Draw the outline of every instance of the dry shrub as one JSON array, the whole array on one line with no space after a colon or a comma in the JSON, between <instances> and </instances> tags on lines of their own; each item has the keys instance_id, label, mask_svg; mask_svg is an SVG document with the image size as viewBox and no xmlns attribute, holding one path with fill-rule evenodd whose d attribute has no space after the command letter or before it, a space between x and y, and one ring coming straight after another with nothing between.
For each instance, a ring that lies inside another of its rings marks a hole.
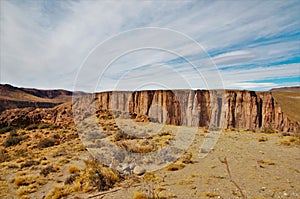
<instances>
[{"instance_id":1,"label":"dry shrub","mask_svg":"<svg viewBox=\"0 0 300 199\"><path fill-rule=\"evenodd\" d=\"M122 140L124 141L120 141L117 143L119 147L120 147L126 150L127 151L135 153L147 153L153 151L155 147L154 145L149 143L146 145L142 143L140 143L136 140Z\"/></svg>"},{"instance_id":2,"label":"dry shrub","mask_svg":"<svg viewBox=\"0 0 300 199\"><path fill-rule=\"evenodd\" d=\"M10 157L8 153L5 149L0 149L0 163L4 162L9 161Z\"/></svg>"},{"instance_id":3,"label":"dry shrub","mask_svg":"<svg viewBox=\"0 0 300 199\"><path fill-rule=\"evenodd\" d=\"M291 144L292 143L288 140L283 139L281 140L280 141L280 145L290 146Z\"/></svg>"},{"instance_id":4,"label":"dry shrub","mask_svg":"<svg viewBox=\"0 0 300 199\"><path fill-rule=\"evenodd\" d=\"M16 133L15 132L11 132L10 134L4 142L3 144L6 148L7 147L13 146L18 144L22 141L28 138L29 137L21 136L20 136Z\"/></svg>"},{"instance_id":5,"label":"dry shrub","mask_svg":"<svg viewBox=\"0 0 300 199\"><path fill-rule=\"evenodd\" d=\"M59 199L69 195L70 194L66 189L65 187L61 186L57 186L53 188L55 189L44 198L47 199Z\"/></svg>"},{"instance_id":6,"label":"dry shrub","mask_svg":"<svg viewBox=\"0 0 300 199\"><path fill-rule=\"evenodd\" d=\"M14 181L14 184L17 186L27 186L36 182L38 177L37 176L29 175L23 175L25 176L21 176L17 177Z\"/></svg>"},{"instance_id":7,"label":"dry shrub","mask_svg":"<svg viewBox=\"0 0 300 199\"><path fill-rule=\"evenodd\" d=\"M28 167L30 167L34 165L39 165L40 162L38 161L30 160L28 161L24 162L26 163L21 164L21 168Z\"/></svg>"},{"instance_id":8,"label":"dry shrub","mask_svg":"<svg viewBox=\"0 0 300 199\"><path fill-rule=\"evenodd\" d=\"M169 171L175 171L183 169L185 166L184 164L180 163L173 163L169 165L165 168Z\"/></svg>"},{"instance_id":9,"label":"dry shrub","mask_svg":"<svg viewBox=\"0 0 300 199\"><path fill-rule=\"evenodd\" d=\"M136 137L132 135L128 134L127 134L121 130L117 130L119 131L115 132L111 138L112 143L113 142L116 142L122 140L135 139Z\"/></svg>"},{"instance_id":10,"label":"dry shrub","mask_svg":"<svg viewBox=\"0 0 300 199\"><path fill-rule=\"evenodd\" d=\"M149 182L155 182L159 183L163 181L163 178L156 176L153 172L149 172L147 173L143 176L143 180L148 183Z\"/></svg>"},{"instance_id":11,"label":"dry shrub","mask_svg":"<svg viewBox=\"0 0 300 199\"><path fill-rule=\"evenodd\" d=\"M266 126L268 127L263 127L261 131L261 133L270 134L272 134L277 133L275 129L271 126Z\"/></svg>"},{"instance_id":12,"label":"dry shrub","mask_svg":"<svg viewBox=\"0 0 300 199\"><path fill-rule=\"evenodd\" d=\"M94 186L95 187L100 191L107 190L110 188L112 188L115 183L120 181L121 180L120 176L118 172L102 165L97 162L96 160L91 160L93 161L85 161L86 165L86 171L84 176L88 179L90 185Z\"/></svg>"},{"instance_id":13,"label":"dry shrub","mask_svg":"<svg viewBox=\"0 0 300 199\"><path fill-rule=\"evenodd\" d=\"M287 137L284 139L280 140L279 144L282 145L288 146L293 145L299 145L300 143L300 137L298 136L289 136L291 137Z\"/></svg>"},{"instance_id":14,"label":"dry shrub","mask_svg":"<svg viewBox=\"0 0 300 199\"><path fill-rule=\"evenodd\" d=\"M179 159L179 161L186 164L190 164L193 163L192 158L192 153L188 152L186 152L186 153L182 155Z\"/></svg>"},{"instance_id":15,"label":"dry shrub","mask_svg":"<svg viewBox=\"0 0 300 199\"><path fill-rule=\"evenodd\" d=\"M259 143L260 142L264 142L268 140L268 138L266 137L262 137L258 138Z\"/></svg>"},{"instance_id":16,"label":"dry shrub","mask_svg":"<svg viewBox=\"0 0 300 199\"><path fill-rule=\"evenodd\" d=\"M221 195L209 192L207 192L203 195L205 195L205 197L212 198L218 197Z\"/></svg>"},{"instance_id":17,"label":"dry shrub","mask_svg":"<svg viewBox=\"0 0 300 199\"><path fill-rule=\"evenodd\" d=\"M133 194L133 199L148 199L146 195L143 193L136 191L134 191Z\"/></svg>"},{"instance_id":18,"label":"dry shrub","mask_svg":"<svg viewBox=\"0 0 300 199\"><path fill-rule=\"evenodd\" d=\"M79 174L73 174L71 175L65 180L64 184L72 184L76 179L76 178L80 176Z\"/></svg>"},{"instance_id":19,"label":"dry shrub","mask_svg":"<svg viewBox=\"0 0 300 199\"><path fill-rule=\"evenodd\" d=\"M17 192L19 196L23 196L28 194L36 192L39 188L39 186L35 184L32 184L28 186L20 186L17 191Z\"/></svg>"},{"instance_id":20,"label":"dry shrub","mask_svg":"<svg viewBox=\"0 0 300 199\"><path fill-rule=\"evenodd\" d=\"M0 129L0 135L5 133L8 132L12 131L16 129L16 127L11 126L7 126Z\"/></svg>"},{"instance_id":21,"label":"dry shrub","mask_svg":"<svg viewBox=\"0 0 300 199\"><path fill-rule=\"evenodd\" d=\"M69 167L69 172L71 173L75 173L79 172L79 170L77 166L72 165L70 166Z\"/></svg>"},{"instance_id":22,"label":"dry shrub","mask_svg":"<svg viewBox=\"0 0 300 199\"><path fill-rule=\"evenodd\" d=\"M39 128L39 124L32 124L28 126L27 125L26 130L34 130Z\"/></svg>"},{"instance_id":23,"label":"dry shrub","mask_svg":"<svg viewBox=\"0 0 300 199\"><path fill-rule=\"evenodd\" d=\"M53 146L59 144L59 140L54 138L46 138L42 140L38 143L37 147L38 145L38 148L45 148Z\"/></svg>"},{"instance_id":24,"label":"dry shrub","mask_svg":"<svg viewBox=\"0 0 300 199\"><path fill-rule=\"evenodd\" d=\"M40 173L42 175L46 177L46 176L52 172L56 172L56 169L51 165L49 166L48 166L42 169Z\"/></svg>"}]
</instances>

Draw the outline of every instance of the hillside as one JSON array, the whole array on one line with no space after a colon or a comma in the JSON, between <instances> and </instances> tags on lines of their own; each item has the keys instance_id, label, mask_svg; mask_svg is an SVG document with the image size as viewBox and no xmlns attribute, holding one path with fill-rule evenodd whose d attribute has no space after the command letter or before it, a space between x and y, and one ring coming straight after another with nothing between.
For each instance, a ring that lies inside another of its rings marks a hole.
<instances>
[{"instance_id":1,"label":"hillside","mask_svg":"<svg viewBox=\"0 0 300 199\"><path fill-rule=\"evenodd\" d=\"M7 109L20 108L30 107L35 108L48 108L53 107L59 104L71 101L72 97L72 92L64 90L43 90L24 88L19 88L6 84L0 84L0 113Z\"/></svg>"}]
</instances>

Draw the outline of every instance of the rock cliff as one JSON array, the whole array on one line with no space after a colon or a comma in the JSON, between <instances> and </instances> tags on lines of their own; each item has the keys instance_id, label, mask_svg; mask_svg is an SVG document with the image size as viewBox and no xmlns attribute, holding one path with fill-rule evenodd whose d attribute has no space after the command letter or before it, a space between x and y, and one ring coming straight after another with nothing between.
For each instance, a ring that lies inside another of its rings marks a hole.
<instances>
[{"instance_id":1,"label":"rock cliff","mask_svg":"<svg viewBox=\"0 0 300 199\"><path fill-rule=\"evenodd\" d=\"M98 93L94 95L95 105L95 110L111 110L117 117L120 113L129 115L136 117L143 115L148 117L151 121L176 125L199 126L222 128L231 128L255 130L260 129L272 129L287 132L299 132L300 121L291 121L283 112L279 104L274 99L271 92L263 92L226 90L227 91L215 90L211 91L205 90L177 90L173 91L163 90L148 90L150 91L122 92L122 91Z\"/></svg>"}]
</instances>

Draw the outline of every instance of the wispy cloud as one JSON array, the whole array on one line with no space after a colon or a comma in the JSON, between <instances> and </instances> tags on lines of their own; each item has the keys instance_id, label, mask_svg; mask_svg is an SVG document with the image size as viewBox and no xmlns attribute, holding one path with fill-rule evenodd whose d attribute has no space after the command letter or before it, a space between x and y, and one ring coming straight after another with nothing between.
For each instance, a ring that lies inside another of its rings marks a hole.
<instances>
[{"instance_id":1,"label":"wispy cloud","mask_svg":"<svg viewBox=\"0 0 300 199\"><path fill-rule=\"evenodd\" d=\"M255 55L248 51L232 51L234 52L230 52L218 55L214 57L213 58L214 62L219 65L234 64L243 62L251 60L255 58Z\"/></svg>"},{"instance_id":2,"label":"wispy cloud","mask_svg":"<svg viewBox=\"0 0 300 199\"><path fill-rule=\"evenodd\" d=\"M300 76L300 4L298 0L278 1L184 1L180 2L136 1L55 1L45 0L29 1L13 0L11 1L1 1L0 36L0 47L1 83L9 83L21 86L44 88L59 88L72 89L75 81L86 83L80 88L88 91L114 89L122 84L121 88L130 90L144 86L148 88L157 87L199 88L218 87L261 90L276 86L299 85L296 78ZM107 64L97 62L97 55L90 62L94 67L87 70L81 68L81 74L85 79L76 80L76 75L83 62L95 46L121 32L144 27L158 27L172 29L195 40L207 51L208 55L192 42L187 42L169 35L150 33L146 35L133 34L114 42L99 53L108 58L119 53L124 48L141 44L146 41L154 46L162 46L180 54L176 54L162 49L141 49L130 52L117 59L107 68ZM221 74L222 84L215 83L216 75ZM196 63L193 67L187 60L191 60ZM294 78L294 82L286 81L286 78ZM260 82L266 79L271 80L267 82Z\"/></svg>"}]
</instances>

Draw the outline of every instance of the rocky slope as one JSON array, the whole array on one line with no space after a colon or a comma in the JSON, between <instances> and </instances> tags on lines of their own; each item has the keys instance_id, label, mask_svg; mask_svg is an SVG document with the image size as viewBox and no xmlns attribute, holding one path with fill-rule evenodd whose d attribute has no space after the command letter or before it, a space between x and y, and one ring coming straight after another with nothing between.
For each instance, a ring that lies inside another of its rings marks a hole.
<instances>
[{"instance_id":1,"label":"rocky slope","mask_svg":"<svg viewBox=\"0 0 300 199\"><path fill-rule=\"evenodd\" d=\"M0 84L0 113L8 109L23 108L29 107L36 108L51 108L59 104L67 102L72 99L72 92L64 90L42 90L26 88L19 88L6 84Z\"/></svg>"}]
</instances>

